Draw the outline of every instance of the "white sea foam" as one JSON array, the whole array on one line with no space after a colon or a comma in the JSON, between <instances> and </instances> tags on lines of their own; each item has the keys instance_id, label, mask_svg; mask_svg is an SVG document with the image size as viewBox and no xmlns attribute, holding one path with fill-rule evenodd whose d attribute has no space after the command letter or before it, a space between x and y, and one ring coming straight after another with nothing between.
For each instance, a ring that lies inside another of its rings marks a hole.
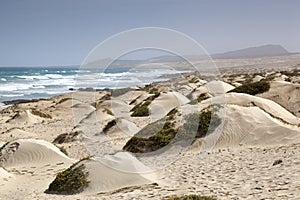
<instances>
[{"instance_id":1,"label":"white sea foam","mask_svg":"<svg viewBox=\"0 0 300 200\"><path fill-rule=\"evenodd\" d=\"M30 84L25 84L27 83L22 84L16 83L12 83L14 84L4 84L0 86L0 91L11 91L22 90L26 90L30 88L31 87L33 86Z\"/></svg>"},{"instance_id":2,"label":"white sea foam","mask_svg":"<svg viewBox=\"0 0 300 200\"><path fill-rule=\"evenodd\" d=\"M23 76L14 76L21 79L32 80L36 79L43 80L49 79L49 77L43 75L39 76L33 76L35 75L30 76L26 76L22 75Z\"/></svg>"},{"instance_id":3,"label":"white sea foam","mask_svg":"<svg viewBox=\"0 0 300 200\"><path fill-rule=\"evenodd\" d=\"M7 97L21 97L25 95L23 94L5 94L0 96Z\"/></svg>"},{"instance_id":4,"label":"white sea foam","mask_svg":"<svg viewBox=\"0 0 300 200\"><path fill-rule=\"evenodd\" d=\"M59 74L47 74L44 76L52 79L58 79L63 77L63 75Z\"/></svg>"}]
</instances>

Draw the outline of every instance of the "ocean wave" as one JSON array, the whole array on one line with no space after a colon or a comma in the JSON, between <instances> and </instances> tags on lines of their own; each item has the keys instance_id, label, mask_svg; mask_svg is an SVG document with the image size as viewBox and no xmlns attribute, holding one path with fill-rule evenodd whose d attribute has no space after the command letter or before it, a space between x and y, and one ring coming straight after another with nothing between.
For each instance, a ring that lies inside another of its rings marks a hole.
<instances>
[{"instance_id":1,"label":"ocean wave","mask_svg":"<svg viewBox=\"0 0 300 200\"><path fill-rule=\"evenodd\" d=\"M11 76L14 78L24 79L28 80L32 80L36 79L41 80L45 80L50 79L46 76L42 75L38 76L32 75L27 76L21 75L23 76Z\"/></svg>"},{"instance_id":2,"label":"ocean wave","mask_svg":"<svg viewBox=\"0 0 300 200\"><path fill-rule=\"evenodd\" d=\"M7 97L21 97L25 95L23 94L4 94L0 96Z\"/></svg>"},{"instance_id":3,"label":"ocean wave","mask_svg":"<svg viewBox=\"0 0 300 200\"><path fill-rule=\"evenodd\" d=\"M6 78L1 78L0 80L4 82L8 81L7 80Z\"/></svg>"},{"instance_id":4,"label":"ocean wave","mask_svg":"<svg viewBox=\"0 0 300 200\"><path fill-rule=\"evenodd\" d=\"M33 85L29 88L36 89L42 89L47 88L43 85Z\"/></svg>"},{"instance_id":5,"label":"ocean wave","mask_svg":"<svg viewBox=\"0 0 300 200\"><path fill-rule=\"evenodd\" d=\"M24 83L26 84L19 84L13 83L15 84L5 84L0 86L0 91L6 92L9 91L26 90L31 88L29 87L32 87L32 85L28 84Z\"/></svg>"},{"instance_id":6,"label":"ocean wave","mask_svg":"<svg viewBox=\"0 0 300 200\"><path fill-rule=\"evenodd\" d=\"M63 77L63 75L59 74L45 74L44 76L51 79L58 79Z\"/></svg>"}]
</instances>

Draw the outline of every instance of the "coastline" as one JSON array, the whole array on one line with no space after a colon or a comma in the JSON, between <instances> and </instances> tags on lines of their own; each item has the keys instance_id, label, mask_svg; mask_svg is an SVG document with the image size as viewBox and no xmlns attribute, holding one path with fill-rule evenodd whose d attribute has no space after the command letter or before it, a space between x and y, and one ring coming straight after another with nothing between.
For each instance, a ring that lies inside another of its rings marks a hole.
<instances>
[{"instance_id":1,"label":"coastline","mask_svg":"<svg viewBox=\"0 0 300 200\"><path fill-rule=\"evenodd\" d=\"M118 200L125 199L164 199L174 194L179 195L196 193L221 199L254 197L263 198L270 198L277 196L287 199L296 198L299 193L296 177L300 172L297 164L299 160L297 156L300 152L299 107L290 105L297 105L299 94L299 71L292 71L244 75L246 74L224 75L217 77L222 80L205 80L197 73L184 74L167 81L153 83L142 87L123 88L115 90L107 89L96 91L73 91L46 99L24 100L28 102L15 100L15 104L0 111L0 131L1 151L0 160L2 167L0 173L0 191L4 198L43 199L90 199L113 198ZM157 141L165 141L164 134L179 134L178 130L188 122L185 117L195 113L207 113L212 106L219 102L217 115L222 118L222 108L227 112L223 126L218 125L210 135L203 137L197 136L186 146L180 144L162 147L165 151L158 151L151 154L152 148L159 148L164 142L152 143L151 138L161 138ZM77 194L53 194L45 193L59 172L66 170L74 164L83 165L88 173L88 186ZM257 94L229 92L243 84L248 84L250 80L261 83L263 78L270 83L270 90ZM209 138L216 142L212 147L208 144ZM222 105L222 94L225 98L226 104ZM159 128L157 133L152 133L156 126ZM280 97L274 98L274 93ZM286 90L292 91L286 94Z\"/></svg>"}]
</instances>

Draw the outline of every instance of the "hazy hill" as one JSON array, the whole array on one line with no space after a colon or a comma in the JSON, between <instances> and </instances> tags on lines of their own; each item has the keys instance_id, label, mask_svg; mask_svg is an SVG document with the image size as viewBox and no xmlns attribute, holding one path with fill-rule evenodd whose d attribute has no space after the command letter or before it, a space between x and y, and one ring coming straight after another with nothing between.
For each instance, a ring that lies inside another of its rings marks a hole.
<instances>
[{"instance_id":1,"label":"hazy hill","mask_svg":"<svg viewBox=\"0 0 300 200\"><path fill-rule=\"evenodd\" d=\"M290 54L287 50L280 45L262 45L264 46L253 47L232 51L227 52L219 54L212 55L212 57L216 59L217 58L227 59L234 58L249 58L262 57L277 56L281 56Z\"/></svg>"}]
</instances>

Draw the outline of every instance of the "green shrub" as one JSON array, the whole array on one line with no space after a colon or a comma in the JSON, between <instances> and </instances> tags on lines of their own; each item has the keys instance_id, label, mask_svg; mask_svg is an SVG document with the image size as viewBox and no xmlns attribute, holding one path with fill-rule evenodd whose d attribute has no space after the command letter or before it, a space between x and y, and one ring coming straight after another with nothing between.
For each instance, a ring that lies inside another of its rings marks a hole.
<instances>
[{"instance_id":1,"label":"green shrub","mask_svg":"<svg viewBox=\"0 0 300 200\"><path fill-rule=\"evenodd\" d=\"M127 142L123 149L124 150L134 153L142 153L155 151L169 144L174 137L175 137L177 133L177 129L174 129L175 124L169 120L167 120L162 126L162 121L155 122L147 126L138 133ZM147 137L142 137L145 136Z\"/></svg>"},{"instance_id":2,"label":"green shrub","mask_svg":"<svg viewBox=\"0 0 300 200\"><path fill-rule=\"evenodd\" d=\"M31 109L31 113L37 116L44 118L52 119L52 116L49 114L36 109Z\"/></svg>"},{"instance_id":3,"label":"green shrub","mask_svg":"<svg viewBox=\"0 0 300 200\"><path fill-rule=\"evenodd\" d=\"M75 141L77 136L81 133L83 132L80 131L76 131L69 133L65 133L61 134L54 139L53 143L59 144L71 142Z\"/></svg>"},{"instance_id":4,"label":"green shrub","mask_svg":"<svg viewBox=\"0 0 300 200\"><path fill-rule=\"evenodd\" d=\"M46 193L69 194L74 194L82 192L88 185L89 181L87 180L88 172L85 171L85 167L84 164L75 163L70 167L64 171L57 174L57 175L54 181L50 184L48 190L47 188Z\"/></svg>"},{"instance_id":5,"label":"green shrub","mask_svg":"<svg viewBox=\"0 0 300 200\"><path fill-rule=\"evenodd\" d=\"M207 135L211 133L221 124L221 120L218 116L217 114L213 113L210 109L206 109L199 113L193 113L186 116L185 117L185 122L181 128L182 132L181 131L183 137L189 137L194 136L197 138L205 137ZM195 135L192 134L194 133Z\"/></svg>"},{"instance_id":6,"label":"green shrub","mask_svg":"<svg viewBox=\"0 0 300 200\"><path fill-rule=\"evenodd\" d=\"M118 123L117 122L114 118L113 120L109 121L103 129L103 132L105 133L109 132L107 131Z\"/></svg>"},{"instance_id":7,"label":"green shrub","mask_svg":"<svg viewBox=\"0 0 300 200\"><path fill-rule=\"evenodd\" d=\"M134 112L130 115L133 117L138 117L149 116L150 112L149 111L148 105L150 105L151 101L146 101L144 102L143 102L135 106L131 111L132 111Z\"/></svg>"},{"instance_id":8,"label":"green shrub","mask_svg":"<svg viewBox=\"0 0 300 200\"><path fill-rule=\"evenodd\" d=\"M176 196L171 197L166 199L167 200L216 200L215 198L211 197L198 195L192 194L192 195Z\"/></svg>"},{"instance_id":9,"label":"green shrub","mask_svg":"<svg viewBox=\"0 0 300 200\"><path fill-rule=\"evenodd\" d=\"M112 111L109 109L105 107L103 110L105 110L103 111L110 115L113 115Z\"/></svg>"},{"instance_id":10,"label":"green shrub","mask_svg":"<svg viewBox=\"0 0 300 200\"><path fill-rule=\"evenodd\" d=\"M155 99L161 94L159 93L155 93L155 94L147 98L147 99L133 107L130 111L130 112L134 112L130 115L133 117L140 117L149 116L150 112L148 107L154 99Z\"/></svg>"},{"instance_id":11,"label":"green shrub","mask_svg":"<svg viewBox=\"0 0 300 200\"><path fill-rule=\"evenodd\" d=\"M60 147L58 147L62 153L63 153L68 156L68 153L66 149L62 146Z\"/></svg>"},{"instance_id":12,"label":"green shrub","mask_svg":"<svg viewBox=\"0 0 300 200\"><path fill-rule=\"evenodd\" d=\"M246 93L247 94L254 95L266 92L270 89L270 83L268 81L262 80L262 81L247 83L244 84L228 92Z\"/></svg>"},{"instance_id":13,"label":"green shrub","mask_svg":"<svg viewBox=\"0 0 300 200\"><path fill-rule=\"evenodd\" d=\"M205 93L203 93L199 95L197 99L198 102L200 102L209 98L209 96Z\"/></svg>"},{"instance_id":14,"label":"green shrub","mask_svg":"<svg viewBox=\"0 0 300 200\"><path fill-rule=\"evenodd\" d=\"M280 71L281 74L288 76L299 76L300 74L300 70L294 69L295 70L287 71Z\"/></svg>"}]
</instances>

